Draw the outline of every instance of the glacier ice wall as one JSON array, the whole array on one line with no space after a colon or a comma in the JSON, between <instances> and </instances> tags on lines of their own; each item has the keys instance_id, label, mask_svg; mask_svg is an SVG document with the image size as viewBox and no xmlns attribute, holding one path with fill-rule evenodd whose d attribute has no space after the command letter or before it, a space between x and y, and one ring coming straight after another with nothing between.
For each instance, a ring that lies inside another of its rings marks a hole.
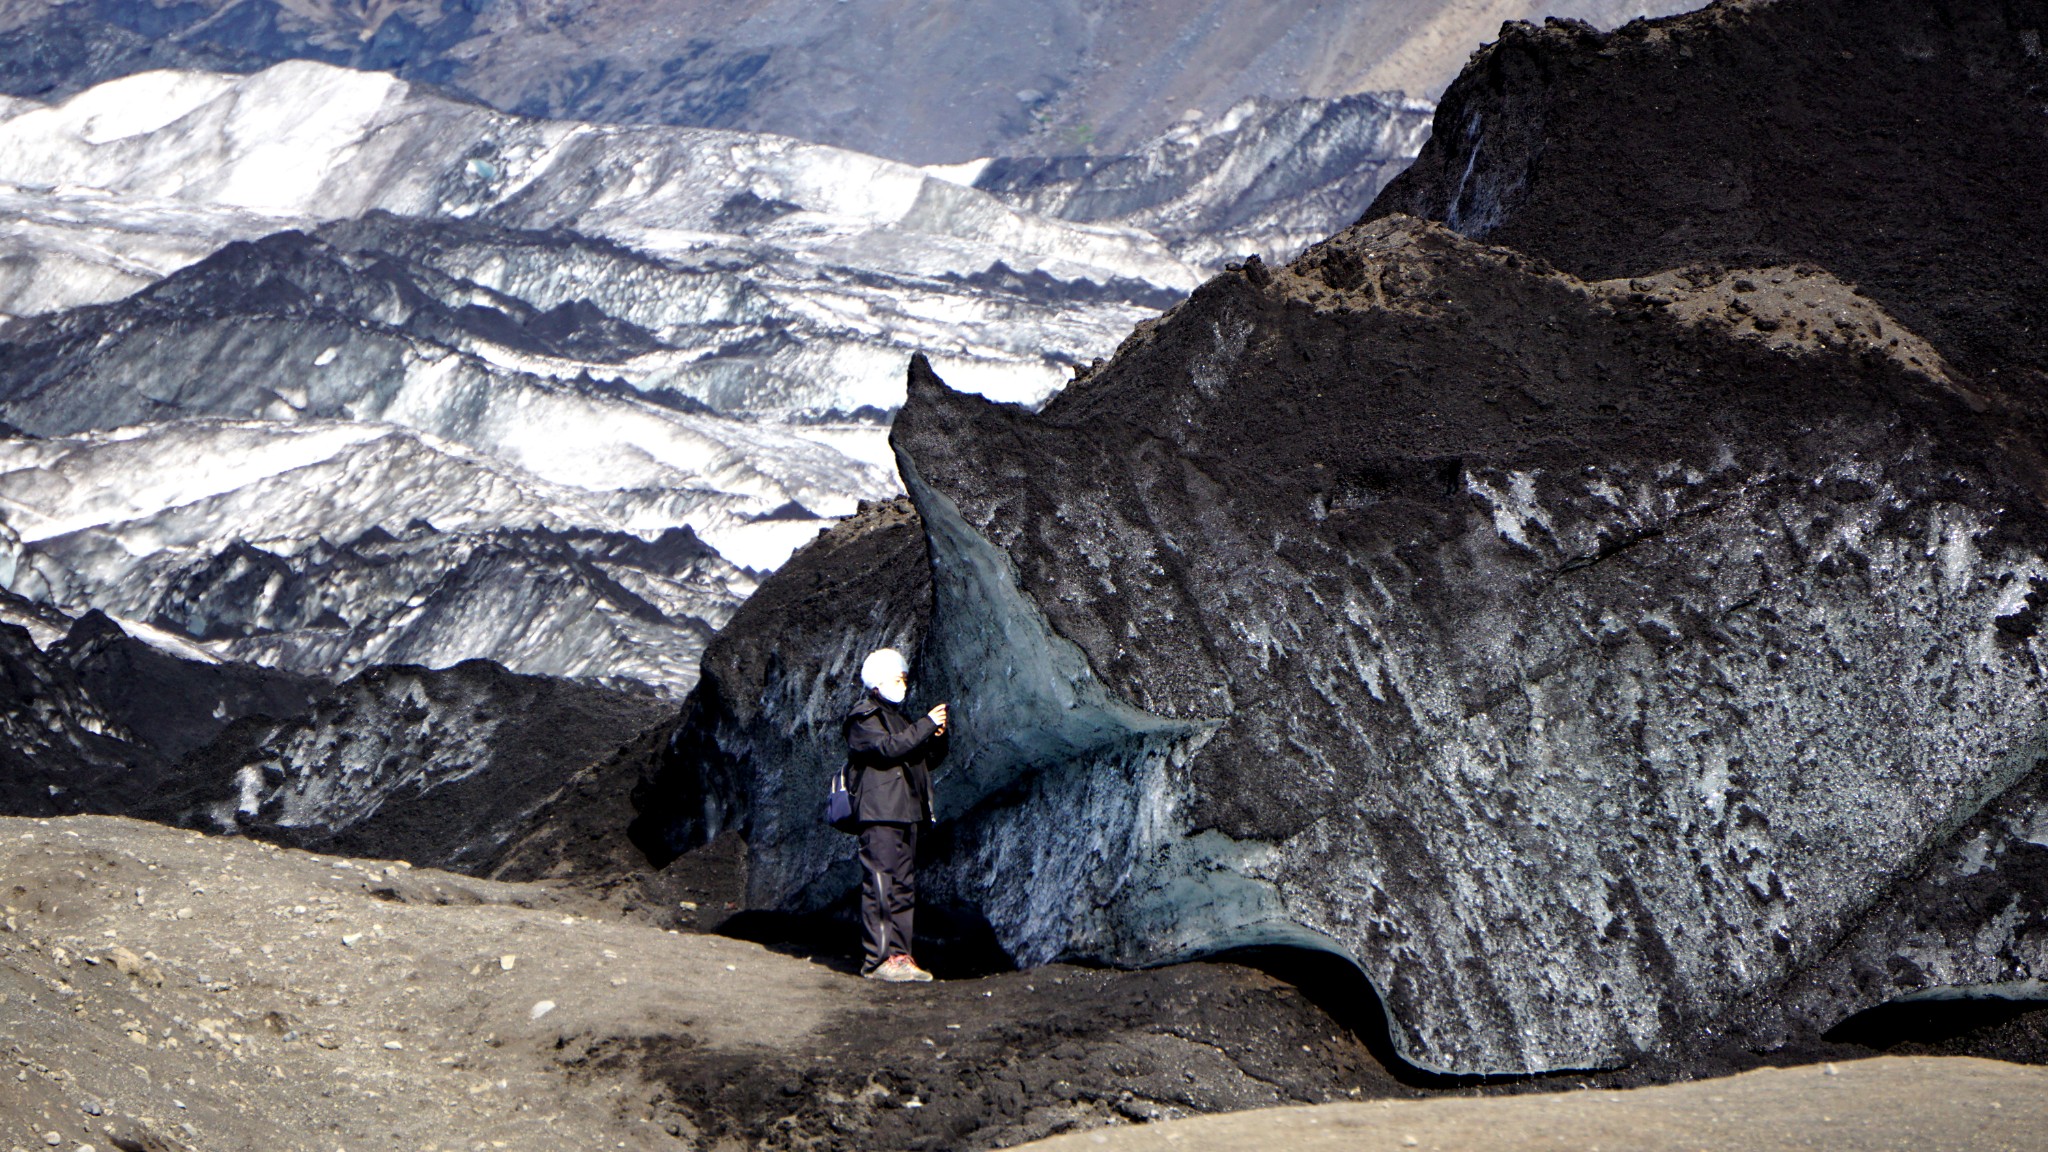
<instances>
[{"instance_id":1,"label":"glacier ice wall","mask_svg":"<svg viewBox=\"0 0 2048 1152\"><path fill-rule=\"evenodd\" d=\"M1014 561L1025 588L1111 685L1154 715L1224 721L1188 765L1183 830L1270 846L1245 871L1281 891L1291 921L1343 945L1383 990L1403 1049L1422 1064L1465 1072L1607 1065L1669 1046L1821 958L1930 847L2033 768L2044 732L2030 637L2001 626L2044 573L2037 543L2007 511L2021 498L1998 459L1968 455L1970 410L1954 392L1819 348L1794 361L1748 359L1763 340L1634 316L1627 287L1589 290L1515 270L1514 259L1396 219L1316 248L1289 273L1255 270L1214 283L1037 417L930 389L898 419L897 447ZM1547 385L1516 370L1558 360ZM1804 396L1787 401L1777 382L1796 374ZM1959 968L1998 966L1967 950Z\"/></svg>"},{"instance_id":2,"label":"glacier ice wall","mask_svg":"<svg viewBox=\"0 0 2048 1152\"><path fill-rule=\"evenodd\" d=\"M1971 395L1908 353L1910 332L1812 270L1714 270L1589 285L1399 217L1355 229L1281 271L1255 264L1206 286L1038 413L953 392L918 373L893 435L928 541L848 568L828 536L713 645L722 723L686 708L678 771L718 760L701 805L750 835L753 900L811 907L847 885L814 817L840 710L858 691L841 650L880 589L931 580L926 615L892 609L921 647L916 702L952 695L959 708L931 871L935 894L980 910L1013 956L1139 963L1252 941L1284 941L1348 955L1382 993L1398 1049L1421 1066L1469 1074L1585 1068L1815 1032L1889 997L1950 987L2021 986L2048 967L2027 814L2048 721L2040 702L2039 615L2048 569L2027 478ZM1750 326L1726 280L1797 285L1827 304L1780 330ZM1088 744L1063 714L1079 666L1129 722ZM764 693L760 668L728 656L776 641L774 677L808 686L802 698ZM1188 734L1147 756L1107 752L1145 723ZM1059 745L1046 771L1006 774Z\"/></svg>"}]
</instances>

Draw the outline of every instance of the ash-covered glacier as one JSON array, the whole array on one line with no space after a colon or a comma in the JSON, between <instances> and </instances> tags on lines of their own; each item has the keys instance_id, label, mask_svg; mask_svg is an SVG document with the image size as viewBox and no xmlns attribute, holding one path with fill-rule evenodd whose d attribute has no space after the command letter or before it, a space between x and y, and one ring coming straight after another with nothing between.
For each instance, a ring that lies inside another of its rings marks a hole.
<instances>
[{"instance_id":1,"label":"ash-covered glacier","mask_svg":"<svg viewBox=\"0 0 2048 1152\"><path fill-rule=\"evenodd\" d=\"M469 661L450 667L378 666L333 688L303 714L272 722L254 718L236 726L182 763L170 806L178 821L341 854L395 858L475 874L486 874L521 836L533 829L569 786L649 728L673 716L673 702L649 694L616 692L555 677L513 675L491 661Z\"/></svg>"},{"instance_id":2,"label":"ash-covered glacier","mask_svg":"<svg viewBox=\"0 0 2048 1152\"><path fill-rule=\"evenodd\" d=\"M293 61L251 76L159 71L116 79L50 106L11 101L0 124L0 163L18 223L5 235L16 313L107 300L153 270L159 276L224 242L382 211L414 218L471 219L522 230L574 230L689 269L722 270L758 287L754 320L779 317L820 327L831 339L782 378L795 404L851 410L867 403L894 407L894 378L908 349L928 344L950 372L1008 399L1041 400L1063 380L1062 363L1081 363L1107 349L1157 298L1185 293L1196 276L1147 233L1039 218L910 166L843 150L748 133L528 120L459 102L382 75ZM1030 300L978 287L1004 270L1051 287Z\"/></svg>"},{"instance_id":3,"label":"ash-covered glacier","mask_svg":"<svg viewBox=\"0 0 2048 1152\"><path fill-rule=\"evenodd\" d=\"M704 638L767 571L832 518L899 490L884 438L908 347L934 347L952 372L1006 398L1040 402L1081 364L1194 282L1192 271L1145 233L1042 219L904 165L789 140L725 132L591 127L510 117L376 75L291 63L252 77L170 72L131 76L52 105L11 100L0 114L9 206L2 307L23 315L0 331L0 419L35 436L0 443L0 466L18 500L8 515L18 589L75 615L98 607L140 633L316 674L347 676L379 662L494 658L519 671L632 680L675 694L688 689Z\"/></svg>"},{"instance_id":4,"label":"ash-covered glacier","mask_svg":"<svg viewBox=\"0 0 2048 1152\"><path fill-rule=\"evenodd\" d=\"M1698 1051L1736 1028L1781 1035L1750 1010L1892 918L1919 914L1885 901L1991 799L2029 779L2048 731L2027 597L2048 582L2047 538L2022 469L1964 388L1886 340L1904 328L1864 304L1849 331L1810 327L1855 299L1845 286L1799 325L1750 327L1717 273L1645 288L1578 281L1402 217L1354 229L1279 272L1257 265L1214 281L1037 414L953 392L918 371L893 436L928 541L930 607L894 609L892 631L921 636L919 698L951 698L962 717L940 791L945 828L931 888L980 912L1013 957L1149 964L1245 944L1287 942L1349 955L1382 992L1400 1051L1422 1066L1464 1073L1538 1072ZM751 898L766 906L815 907L847 883L804 798L830 763L829 719L854 685L840 644L751 673L728 656L748 641L730 631L713 650L698 696L755 701L683 730L678 746L717 749L731 793L669 814L676 827L749 833ZM1878 944L1851 967L1891 973L1803 1008L1807 1028L1936 981L1994 982L2044 970L2039 903L2010 895L1963 910L1917 968L1891 967ZM810 571L805 617L869 612L857 589L918 583L915 549L896 549L894 575L864 575L835 601L830 576ZM1792 284L1803 272L1751 269L1743 282ZM770 764L753 757L806 742L820 747Z\"/></svg>"}]
</instances>

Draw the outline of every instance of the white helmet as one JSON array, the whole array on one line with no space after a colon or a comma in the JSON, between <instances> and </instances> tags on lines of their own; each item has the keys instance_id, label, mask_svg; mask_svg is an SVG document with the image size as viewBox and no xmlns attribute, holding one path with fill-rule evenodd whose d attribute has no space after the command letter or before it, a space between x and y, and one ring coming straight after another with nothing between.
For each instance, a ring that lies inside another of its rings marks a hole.
<instances>
[{"instance_id":1,"label":"white helmet","mask_svg":"<svg viewBox=\"0 0 2048 1152\"><path fill-rule=\"evenodd\" d=\"M864 687L879 692L892 703L900 703L904 697L901 688L902 678L907 676L907 662L901 653L891 648L882 648L869 654L862 665L861 674Z\"/></svg>"}]
</instances>

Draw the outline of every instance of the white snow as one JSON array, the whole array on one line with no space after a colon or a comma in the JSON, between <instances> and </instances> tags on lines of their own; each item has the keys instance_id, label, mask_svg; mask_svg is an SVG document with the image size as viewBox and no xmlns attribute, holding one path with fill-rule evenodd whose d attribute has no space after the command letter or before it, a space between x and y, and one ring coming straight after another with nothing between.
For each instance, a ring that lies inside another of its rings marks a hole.
<instances>
[{"instance_id":1,"label":"white snow","mask_svg":"<svg viewBox=\"0 0 2048 1152\"><path fill-rule=\"evenodd\" d=\"M976 181L992 161L992 158L986 157L959 163L939 165L924 165L921 170L935 178L965 187L973 187Z\"/></svg>"},{"instance_id":2,"label":"white snow","mask_svg":"<svg viewBox=\"0 0 2048 1152\"><path fill-rule=\"evenodd\" d=\"M152 71L115 79L85 91L46 113L52 120L65 124L82 140L97 145L158 131L212 100L232 85L231 78L215 74L171 71Z\"/></svg>"}]
</instances>

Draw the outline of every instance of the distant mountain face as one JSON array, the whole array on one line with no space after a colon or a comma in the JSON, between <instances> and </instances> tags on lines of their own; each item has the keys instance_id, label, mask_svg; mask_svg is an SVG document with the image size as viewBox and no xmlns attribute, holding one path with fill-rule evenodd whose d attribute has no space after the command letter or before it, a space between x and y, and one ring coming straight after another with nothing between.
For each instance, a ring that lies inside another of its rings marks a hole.
<instances>
[{"instance_id":1,"label":"distant mountain face","mask_svg":"<svg viewBox=\"0 0 2048 1152\"><path fill-rule=\"evenodd\" d=\"M15 0L0 7L0 85L16 95L60 96L127 73L167 67L254 71L283 59L312 59L427 81L521 114L620 123L663 123L769 131L918 163L949 163L990 155L1128 151L1164 132L1190 108L1213 118L1247 98L1331 97L1366 91L1396 91L1432 99L1505 20L1561 16L1608 26L1698 6L1690 0L1414 0L1374 4L1215 3L1211 0L1064 0L1026 5L987 0L937 6L894 0L530 0L512 5L470 0L402 0L371 5L315 0Z\"/></svg>"},{"instance_id":2,"label":"distant mountain face","mask_svg":"<svg viewBox=\"0 0 2048 1152\"><path fill-rule=\"evenodd\" d=\"M1186 118L1160 136L1125 153L994 158L973 166L975 186L1029 211L1063 219L1138 228L1158 236L1183 259L1216 270L1233 257L1257 254L1267 261L1284 262L1308 246L1349 226L1389 181L1408 166L1429 136L1434 108L1425 102L1388 95L1363 94L1330 99L1247 99L1215 119Z\"/></svg>"}]
</instances>

